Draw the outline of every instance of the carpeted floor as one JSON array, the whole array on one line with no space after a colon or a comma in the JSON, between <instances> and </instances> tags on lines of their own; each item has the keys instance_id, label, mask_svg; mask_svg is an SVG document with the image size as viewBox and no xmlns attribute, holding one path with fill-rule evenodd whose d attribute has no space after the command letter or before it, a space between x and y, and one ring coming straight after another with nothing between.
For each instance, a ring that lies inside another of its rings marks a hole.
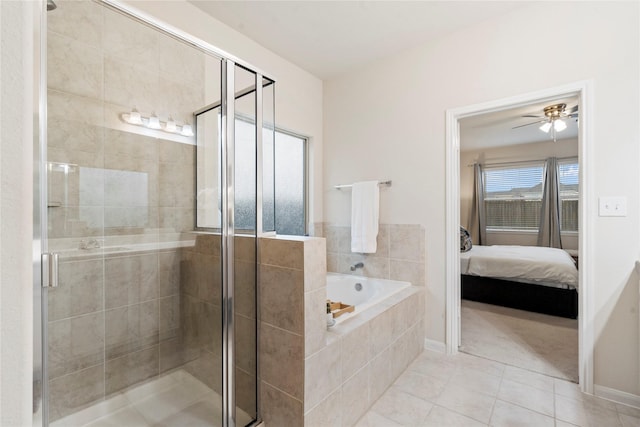
<instances>
[{"instance_id":1,"label":"carpeted floor","mask_svg":"<svg viewBox=\"0 0 640 427\"><path fill-rule=\"evenodd\" d=\"M461 331L462 335L460 351L551 376L577 382L578 378L578 320L529 312L470 301L462 300L461 309Z\"/></svg>"}]
</instances>

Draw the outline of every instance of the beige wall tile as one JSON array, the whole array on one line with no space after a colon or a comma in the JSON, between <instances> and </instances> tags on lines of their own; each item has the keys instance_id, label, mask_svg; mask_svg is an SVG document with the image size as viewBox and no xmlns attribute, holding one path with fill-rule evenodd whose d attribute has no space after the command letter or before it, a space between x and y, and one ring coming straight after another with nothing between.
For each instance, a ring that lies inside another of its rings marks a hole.
<instances>
[{"instance_id":1,"label":"beige wall tile","mask_svg":"<svg viewBox=\"0 0 640 427\"><path fill-rule=\"evenodd\" d=\"M304 423L303 410L303 405L302 401L294 398L271 386L263 381L261 384L262 410L263 419L266 426L291 427L300 427Z\"/></svg>"},{"instance_id":2,"label":"beige wall tile","mask_svg":"<svg viewBox=\"0 0 640 427\"><path fill-rule=\"evenodd\" d=\"M62 376L104 362L104 314L100 312L48 323L49 339L49 351L48 360L50 369L49 374L50 378Z\"/></svg>"},{"instance_id":3,"label":"beige wall tile","mask_svg":"<svg viewBox=\"0 0 640 427\"><path fill-rule=\"evenodd\" d=\"M180 289L180 255L178 251L172 251L168 252L160 252L158 256L159 264L159 297L165 297L178 294Z\"/></svg>"},{"instance_id":4,"label":"beige wall tile","mask_svg":"<svg viewBox=\"0 0 640 427\"><path fill-rule=\"evenodd\" d=\"M153 346L157 345L159 338L159 314L158 300L154 300L131 305L105 311L106 358L111 359L119 357Z\"/></svg>"},{"instance_id":5,"label":"beige wall tile","mask_svg":"<svg viewBox=\"0 0 640 427\"><path fill-rule=\"evenodd\" d=\"M377 245L375 256L380 257L389 257L390 241L390 226L387 224L380 224L379 227L377 239L376 241Z\"/></svg>"},{"instance_id":6,"label":"beige wall tile","mask_svg":"<svg viewBox=\"0 0 640 427\"><path fill-rule=\"evenodd\" d=\"M180 295L173 295L168 297L159 298L159 337L160 341L179 336L181 327L180 304Z\"/></svg>"},{"instance_id":7,"label":"beige wall tile","mask_svg":"<svg viewBox=\"0 0 640 427\"><path fill-rule=\"evenodd\" d=\"M214 256L220 256L221 244L221 237L219 234L207 233L197 233L195 237L196 239L195 247L195 251L202 253L207 254ZM237 254L242 253L240 246L242 239L236 238L235 243L235 251L234 255Z\"/></svg>"},{"instance_id":8,"label":"beige wall tile","mask_svg":"<svg viewBox=\"0 0 640 427\"><path fill-rule=\"evenodd\" d=\"M378 355L391 344L390 343L397 339L395 333L397 329L397 324L399 320L396 316L393 310L389 309L374 318L369 322L370 324L371 336L370 334L369 358L372 359Z\"/></svg>"},{"instance_id":9,"label":"beige wall tile","mask_svg":"<svg viewBox=\"0 0 640 427\"><path fill-rule=\"evenodd\" d=\"M235 386L236 396L236 406L252 416L255 417L257 408L256 400L257 380L255 372L251 373L246 372L241 369L236 369Z\"/></svg>"},{"instance_id":10,"label":"beige wall tile","mask_svg":"<svg viewBox=\"0 0 640 427\"><path fill-rule=\"evenodd\" d=\"M309 410L322 401L342 383L341 360L342 345L341 340L337 340L305 360L304 381L304 404L305 410Z\"/></svg>"},{"instance_id":11,"label":"beige wall tile","mask_svg":"<svg viewBox=\"0 0 640 427\"><path fill-rule=\"evenodd\" d=\"M346 424L342 424L342 413L341 409L343 405L342 400L342 388L339 388L318 405L307 412L304 418L304 427L339 427Z\"/></svg>"},{"instance_id":12,"label":"beige wall tile","mask_svg":"<svg viewBox=\"0 0 640 427\"><path fill-rule=\"evenodd\" d=\"M195 202L195 197L194 192L188 190L195 188L195 177L193 173L193 168L186 167L185 164L175 163L160 163L158 169L158 186L159 190L158 197L158 205L162 207L180 207L189 208L194 206Z\"/></svg>"},{"instance_id":13,"label":"beige wall tile","mask_svg":"<svg viewBox=\"0 0 640 427\"><path fill-rule=\"evenodd\" d=\"M89 98L99 99L102 95L103 87L103 59L101 53L91 46L71 38L54 33L48 33L48 55L47 62L48 70L47 74L48 82L48 87Z\"/></svg>"},{"instance_id":14,"label":"beige wall tile","mask_svg":"<svg viewBox=\"0 0 640 427\"><path fill-rule=\"evenodd\" d=\"M327 272L339 272L339 260L340 256L339 254L331 253L327 253L326 260L327 268Z\"/></svg>"},{"instance_id":15,"label":"beige wall tile","mask_svg":"<svg viewBox=\"0 0 640 427\"><path fill-rule=\"evenodd\" d=\"M237 314L235 317L236 322L235 333L236 356L235 358L237 367L248 373L252 373L255 377L257 361L256 332L257 325L255 319L247 318Z\"/></svg>"},{"instance_id":16,"label":"beige wall tile","mask_svg":"<svg viewBox=\"0 0 640 427\"><path fill-rule=\"evenodd\" d=\"M158 41L159 33L155 30L144 25L140 25L136 21L114 11L105 10L104 15L104 25L105 33L108 37L104 38L104 49L107 54L129 62L135 63L137 67L149 70L158 70L159 66L159 56ZM131 58L136 58L135 62L131 61Z\"/></svg>"},{"instance_id":17,"label":"beige wall tile","mask_svg":"<svg viewBox=\"0 0 640 427\"><path fill-rule=\"evenodd\" d=\"M158 89L160 83L158 73L152 68L144 68L138 67L127 61L123 61L110 55L104 58L104 100L109 103L121 106L124 112L128 112L135 107L145 116L149 116L154 113L159 114L157 110L160 96Z\"/></svg>"},{"instance_id":18,"label":"beige wall tile","mask_svg":"<svg viewBox=\"0 0 640 427\"><path fill-rule=\"evenodd\" d=\"M105 304L106 308L113 308L138 302L158 298L158 258L157 253L153 253L145 255L109 258L105 260L105 293L106 299Z\"/></svg>"},{"instance_id":19,"label":"beige wall tile","mask_svg":"<svg viewBox=\"0 0 640 427\"><path fill-rule=\"evenodd\" d=\"M50 397L51 413L61 417L68 415L73 412L103 398L105 385L104 378L104 365L100 364L50 381Z\"/></svg>"},{"instance_id":20,"label":"beige wall tile","mask_svg":"<svg viewBox=\"0 0 640 427\"><path fill-rule=\"evenodd\" d=\"M304 242L301 240L285 240L269 238L261 238L259 241L260 260L261 264L265 264L301 270L304 270L304 252L303 248Z\"/></svg>"},{"instance_id":21,"label":"beige wall tile","mask_svg":"<svg viewBox=\"0 0 640 427\"><path fill-rule=\"evenodd\" d=\"M234 286L234 293L235 309L237 314L241 314L247 317L256 317L256 294L257 296L256 272L257 266L253 263L242 261L236 261L235 265Z\"/></svg>"},{"instance_id":22,"label":"beige wall tile","mask_svg":"<svg viewBox=\"0 0 640 427\"><path fill-rule=\"evenodd\" d=\"M244 261L252 263L256 263L256 257L258 248L256 246L256 237L252 236L236 236L234 240L234 257L235 261Z\"/></svg>"},{"instance_id":23,"label":"beige wall tile","mask_svg":"<svg viewBox=\"0 0 640 427\"><path fill-rule=\"evenodd\" d=\"M393 280L407 281L416 286L424 286L426 281L425 264L423 261L418 262L390 259L390 278Z\"/></svg>"},{"instance_id":24,"label":"beige wall tile","mask_svg":"<svg viewBox=\"0 0 640 427\"><path fill-rule=\"evenodd\" d=\"M350 378L342 385L342 397L341 401L342 425L347 426L351 426L363 416L371 404L368 391L370 387L369 383L370 379L370 365L366 365Z\"/></svg>"},{"instance_id":25,"label":"beige wall tile","mask_svg":"<svg viewBox=\"0 0 640 427\"><path fill-rule=\"evenodd\" d=\"M183 166L188 165L192 167L188 169L193 176L193 168L195 164L195 146L187 144L177 143L177 142L159 139L156 142L158 148L159 160L160 163L175 163ZM190 66L187 62L185 65Z\"/></svg>"},{"instance_id":26,"label":"beige wall tile","mask_svg":"<svg viewBox=\"0 0 640 427\"><path fill-rule=\"evenodd\" d=\"M316 352L325 346L326 342L326 288L321 288L304 294L305 302L304 310L305 320L304 334L305 338L305 357L310 355Z\"/></svg>"},{"instance_id":27,"label":"beige wall tile","mask_svg":"<svg viewBox=\"0 0 640 427\"><path fill-rule=\"evenodd\" d=\"M158 207L158 221L159 227L165 229L169 232L188 232L193 230L194 224L195 212L193 208L179 207L176 208L172 207Z\"/></svg>"},{"instance_id":28,"label":"beige wall tile","mask_svg":"<svg viewBox=\"0 0 640 427\"><path fill-rule=\"evenodd\" d=\"M343 337L342 360L342 381L345 381L368 363L370 356L370 323L368 322L363 325L355 329ZM373 332L378 333L375 329Z\"/></svg>"},{"instance_id":29,"label":"beige wall tile","mask_svg":"<svg viewBox=\"0 0 640 427\"><path fill-rule=\"evenodd\" d=\"M261 323L260 330L260 350L261 376L262 380L302 401L304 394L304 337Z\"/></svg>"},{"instance_id":30,"label":"beige wall tile","mask_svg":"<svg viewBox=\"0 0 640 427\"><path fill-rule=\"evenodd\" d=\"M350 253L350 227L336 226L324 224L324 234L326 241L327 251L334 253Z\"/></svg>"},{"instance_id":31,"label":"beige wall tile","mask_svg":"<svg viewBox=\"0 0 640 427\"><path fill-rule=\"evenodd\" d=\"M47 15L47 29L49 33L55 33L67 36L75 40L79 40L95 49L102 47L103 9L102 5L91 2L85 2L70 0L61 0L56 2L59 13Z\"/></svg>"},{"instance_id":32,"label":"beige wall tile","mask_svg":"<svg viewBox=\"0 0 640 427\"><path fill-rule=\"evenodd\" d=\"M48 293L49 311L49 320L54 320L95 312L103 309L103 260L93 260L70 262L60 262L59 278L60 282L59 287L50 289Z\"/></svg>"},{"instance_id":33,"label":"beige wall tile","mask_svg":"<svg viewBox=\"0 0 640 427\"><path fill-rule=\"evenodd\" d=\"M390 225L390 258L397 259L415 261L423 261L425 248L424 235L424 231L420 225Z\"/></svg>"},{"instance_id":34,"label":"beige wall tile","mask_svg":"<svg viewBox=\"0 0 640 427\"><path fill-rule=\"evenodd\" d=\"M309 239L304 241L304 287L305 291L309 291L321 288L326 286L326 273L327 269L326 260L326 248L325 239L321 238Z\"/></svg>"},{"instance_id":35,"label":"beige wall tile","mask_svg":"<svg viewBox=\"0 0 640 427\"><path fill-rule=\"evenodd\" d=\"M268 265L260 265L260 313L262 321L301 335L304 334L304 277L302 271Z\"/></svg>"},{"instance_id":36,"label":"beige wall tile","mask_svg":"<svg viewBox=\"0 0 640 427\"><path fill-rule=\"evenodd\" d=\"M107 361L105 370L106 380L105 389L107 395L117 392L137 383L159 374L159 355L158 346L154 346L147 349Z\"/></svg>"},{"instance_id":37,"label":"beige wall tile","mask_svg":"<svg viewBox=\"0 0 640 427\"><path fill-rule=\"evenodd\" d=\"M390 367L393 362L392 357L392 349L387 349L372 359L369 364L370 401L373 402L379 398L387 389L392 383L396 379L391 377L391 371Z\"/></svg>"}]
</instances>

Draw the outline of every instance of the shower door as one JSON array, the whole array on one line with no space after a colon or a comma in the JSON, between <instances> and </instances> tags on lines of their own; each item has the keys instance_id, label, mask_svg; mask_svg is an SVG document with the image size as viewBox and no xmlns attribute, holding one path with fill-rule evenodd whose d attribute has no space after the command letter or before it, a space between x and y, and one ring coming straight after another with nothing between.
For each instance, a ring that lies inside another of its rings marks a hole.
<instances>
[{"instance_id":1,"label":"shower door","mask_svg":"<svg viewBox=\"0 0 640 427\"><path fill-rule=\"evenodd\" d=\"M247 170L235 167L234 147L235 109L252 111L255 129L261 128L261 85L243 100L235 100L236 83L246 84L246 73L261 81L262 76L220 56L198 44L185 41L119 9L100 2L58 0L56 9L46 15L46 133L41 140L41 168L43 188L42 219L46 224L42 241L43 262L42 349L43 401L33 409L41 411L44 425L82 425L107 421L121 425L247 425L257 419L256 279L256 217L262 210L257 204L258 136L254 130L253 153ZM237 232L233 181L241 178L249 191L242 192L242 202L254 207L243 215L250 225ZM194 112L217 103L219 114L206 130L196 123ZM201 173L215 184L205 188L195 187ZM204 134L215 142L205 148L199 143ZM198 217L211 222L204 228Z\"/></svg>"}]
</instances>

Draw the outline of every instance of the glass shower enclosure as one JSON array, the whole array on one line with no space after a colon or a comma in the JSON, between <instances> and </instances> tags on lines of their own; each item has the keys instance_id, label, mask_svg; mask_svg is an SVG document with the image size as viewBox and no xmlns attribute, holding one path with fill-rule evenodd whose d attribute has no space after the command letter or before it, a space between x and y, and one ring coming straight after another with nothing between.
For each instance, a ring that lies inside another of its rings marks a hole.
<instances>
[{"instance_id":1,"label":"glass shower enclosure","mask_svg":"<svg viewBox=\"0 0 640 427\"><path fill-rule=\"evenodd\" d=\"M35 284L43 308L36 315L34 370L34 425L71 426L110 422L120 425L200 425L221 426L250 425L259 421L257 339L257 236L264 230L263 219L273 210L272 173L262 171L262 135L274 131L274 81L246 63L226 57L211 46L168 29L147 16L116 2L56 0L57 8L47 13L43 0L40 30L40 130L36 148L39 175L35 217L39 223L36 240L42 254L39 267L42 274ZM241 171L235 167L238 156L249 156Z\"/></svg>"}]
</instances>

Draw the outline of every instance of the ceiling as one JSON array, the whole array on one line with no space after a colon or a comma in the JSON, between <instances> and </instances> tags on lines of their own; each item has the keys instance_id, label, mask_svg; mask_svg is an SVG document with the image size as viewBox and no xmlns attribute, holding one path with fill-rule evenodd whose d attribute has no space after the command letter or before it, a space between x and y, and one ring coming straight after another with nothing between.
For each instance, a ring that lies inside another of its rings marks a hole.
<instances>
[{"instance_id":1,"label":"ceiling","mask_svg":"<svg viewBox=\"0 0 640 427\"><path fill-rule=\"evenodd\" d=\"M560 103L565 103L567 112L578 103L578 97L572 97L545 101L505 110L460 119L460 142L462 151L489 148L501 146L540 142L552 140L551 133L546 133L538 129L542 123L538 123L514 129L517 126L536 122L537 118L526 118L522 115L533 115L544 116L543 110L545 106ZM565 119L568 128L557 134L555 139L559 140L578 137L578 125L575 119Z\"/></svg>"},{"instance_id":2,"label":"ceiling","mask_svg":"<svg viewBox=\"0 0 640 427\"><path fill-rule=\"evenodd\" d=\"M479 22L527 5L532 2L524 1L266 1L218 1L188 0L198 8L284 58L322 79L327 79L406 49L410 48Z\"/></svg>"},{"instance_id":3,"label":"ceiling","mask_svg":"<svg viewBox=\"0 0 640 427\"><path fill-rule=\"evenodd\" d=\"M405 1L399 0L389 1L221 1L187 0L201 10L284 58L324 80L328 79L401 51L427 42L518 8L529 6L533 2L520 0L508 1ZM577 99L563 99L475 116L461 120L461 149L465 150L544 141L550 140L549 135L539 130L539 124L516 129L511 128L535 121L535 119L520 117L526 114L542 114L544 106L563 101L570 108L577 103ZM578 130L575 120L567 120L568 129L557 135L557 139L576 138Z\"/></svg>"}]
</instances>

